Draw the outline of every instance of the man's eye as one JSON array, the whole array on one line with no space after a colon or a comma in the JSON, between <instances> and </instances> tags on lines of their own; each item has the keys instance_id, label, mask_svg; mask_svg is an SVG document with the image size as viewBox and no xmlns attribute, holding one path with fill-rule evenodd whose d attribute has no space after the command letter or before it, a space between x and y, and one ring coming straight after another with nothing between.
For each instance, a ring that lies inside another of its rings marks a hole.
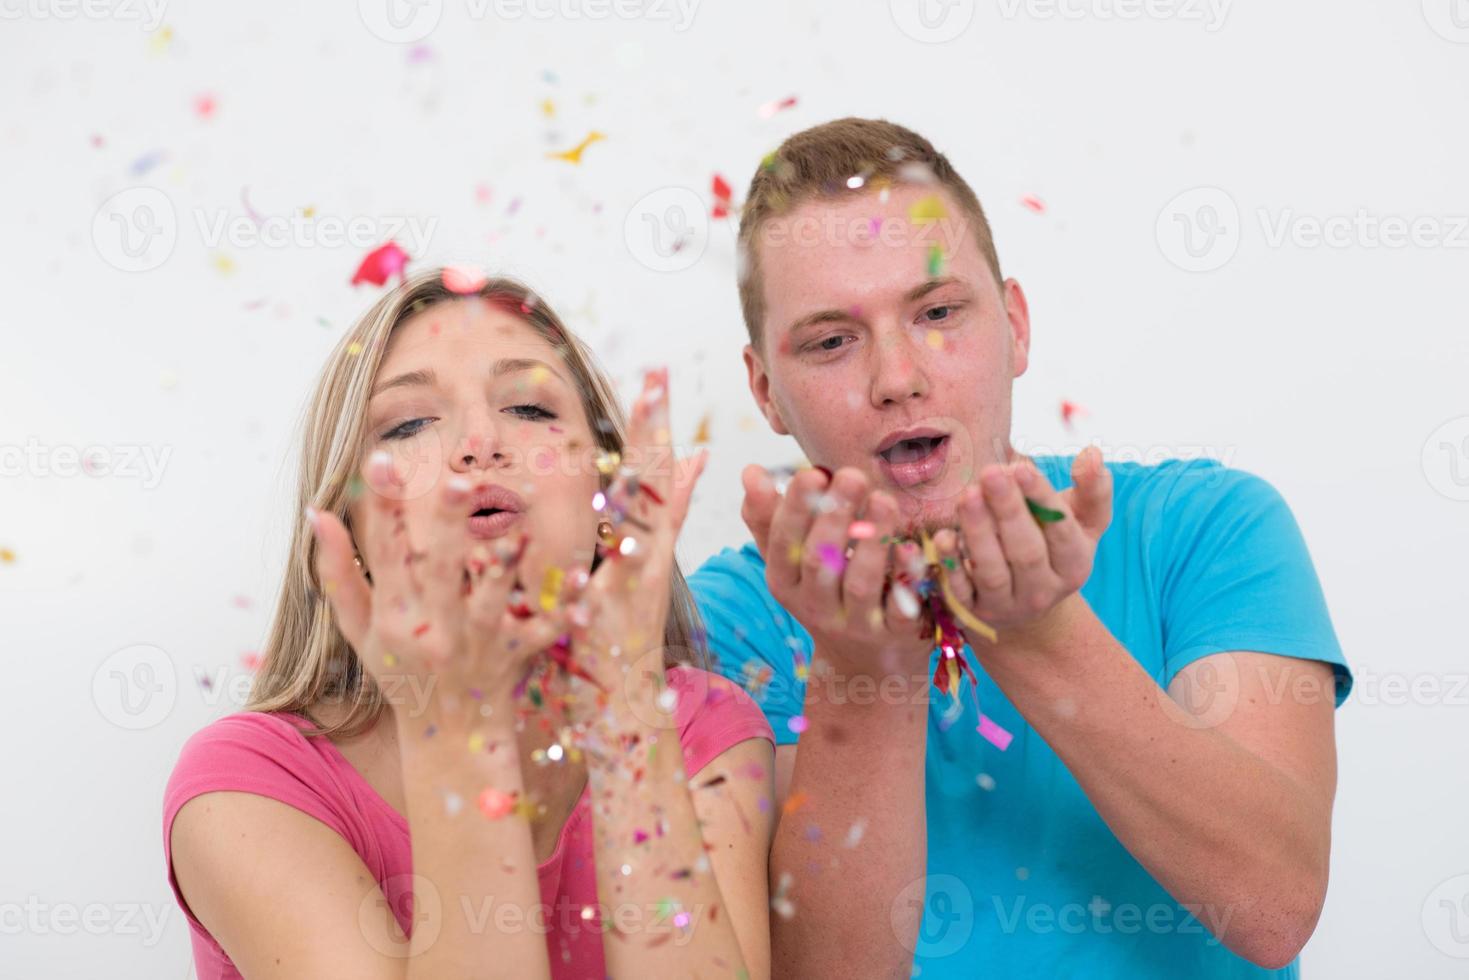
<instances>
[{"instance_id":1,"label":"man's eye","mask_svg":"<svg viewBox=\"0 0 1469 980\"><path fill-rule=\"evenodd\" d=\"M825 352L839 350L849 338L845 335L834 335L816 342L812 349Z\"/></svg>"},{"instance_id":2,"label":"man's eye","mask_svg":"<svg viewBox=\"0 0 1469 980\"><path fill-rule=\"evenodd\" d=\"M555 414L541 405L531 403L511 406L503 410L519 417L531 420L552 420L558 418Z\"/></svg>"},{"instance_id":3,"label":"man's eye","mask_svg":"<svg viewBox=\"0 0 1469 980\"><path fill-rule=\"evenodd\" d=\"M948 305L941 305L932 307L925 311L924 315L930 322L939 321L947 318L952 310L952 307Z\"/></svg>"},{"instance_id":4,"label":"man's eye","mask_svg":"<svg viewBox=\"0 0 1469 980\"><path fill-rule=\"evenodd\" d=\"M396 440L408 438L418 433L422 426L433 420L428 418L415 418L402 423L384 433L381 438L387 440Z\"/></svg>"}]
</instances>

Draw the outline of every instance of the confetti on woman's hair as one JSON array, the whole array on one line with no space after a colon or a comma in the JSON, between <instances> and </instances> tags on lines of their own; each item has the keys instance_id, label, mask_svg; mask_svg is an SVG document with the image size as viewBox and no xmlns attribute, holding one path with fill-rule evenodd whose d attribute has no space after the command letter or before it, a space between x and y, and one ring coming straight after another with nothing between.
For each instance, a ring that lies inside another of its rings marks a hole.
<instances>
[{"instance_id":1,"label":"confetti on woman's hair","mask_svg":"<svg viewBox=\"0 0 1469 980\"><path fill-rule=\"evenodd\" d=\"M442 274L442 282L445 288L454 293L462 295L476 294L482 289L488 279L487 275L480 270L465 266L446 266Z\"/></svg>"}]
</instances>

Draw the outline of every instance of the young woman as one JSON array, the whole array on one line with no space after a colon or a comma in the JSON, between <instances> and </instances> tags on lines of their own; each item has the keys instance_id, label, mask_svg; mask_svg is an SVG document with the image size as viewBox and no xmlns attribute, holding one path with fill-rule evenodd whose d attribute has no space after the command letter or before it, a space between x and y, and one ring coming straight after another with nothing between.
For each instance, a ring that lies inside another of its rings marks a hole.
<instances>
[{"instance_id":1,"label":"young woman","mask_svg":"<svg viewBox=\"0 0 1469 980\"><path fill-rule=\"evenodd\" d=\"M675 460L669 443L667 372L651 372L633 409L628 438L608 384L554 314L519 285L496 279L470 290L439 270L416 274L385 296L344 336L322 376L306 419L297 524L273 627L247 709L210 724L186 743L165 794L164 835L170 882L190 924L199 977L359 978L769 976L767 855L771 836L772 732L743 691L697 668L702 633L672 549L703 459Z\"/></svg>"}]
</instances>

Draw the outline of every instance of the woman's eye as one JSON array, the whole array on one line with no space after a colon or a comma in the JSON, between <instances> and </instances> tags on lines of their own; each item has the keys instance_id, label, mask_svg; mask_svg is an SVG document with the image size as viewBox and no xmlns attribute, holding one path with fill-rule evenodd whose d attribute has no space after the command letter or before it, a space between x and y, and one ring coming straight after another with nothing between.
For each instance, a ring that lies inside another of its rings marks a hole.
<instances>
[{"instance_id":1,"label":"woman's eye","mask_svg":"<svg viewBox=\"0 0 1469 980\"><path fill-rule=\"evenodd\" d=\"M407 438L417 434L420 429L432 419L426 418L414 418L406 421L385 432L381 437L386 440L395 440Z\"/></svg>"},{"instance_id":2,"label":"woman's eye","mask_svg":"<svg viewBox=\"0 0 1469 980\"><path fill-rule=\"evenodd\" d=\"M535 420L552 420L558 418L555 414L539 404L516 404L503 410L524 419Z\"/></svg>"}]
</instances>

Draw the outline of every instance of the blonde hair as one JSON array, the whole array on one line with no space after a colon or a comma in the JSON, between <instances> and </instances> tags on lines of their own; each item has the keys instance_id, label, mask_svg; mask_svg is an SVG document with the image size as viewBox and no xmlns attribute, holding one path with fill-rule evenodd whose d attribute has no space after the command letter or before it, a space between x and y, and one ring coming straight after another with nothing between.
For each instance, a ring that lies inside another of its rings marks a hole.
<instances>
[{"instance_id":1,"label":"blonde hair","mask_svg":"<svg viewBox=\"0 0 1469 980\"><path fill-rule=\"evenodd\" d=\"M793 134L763 161L752 178L740 216L738 243L743 263L738 285L742 311L753 346L760 350L765 307L755 238L765 223L812 199L869 192L875 186L900 182L911 168L918 168L924 180L933 182L950 193L974 227L977 243L998 284L1004 284L990 226L977 196L944 155L920 134L889 121L849 117L821 124ZM864 179L860 189L849 189L848 179L861 174Z\"/></svg>"},{"instance_id":2,"label":"blonde hair","mask_svg":"<svg viewBox=\"0 0 1469 980\"><path fill-rule=\"evenodd\" d=\"M346 520L367 437L367 407L372 384L395 329L410 317L436 304L466 298L444 286L442 268L418 271L380 298L341 338L320 375L303 419L304 430L293 532L283 580L261 662L245 710L307 713L311 707L328 699L350 700L349 710L334 721L307 734L349 737L370 729L388 703L339 630L316 575L317 544L304 515L308 505ZM613 389L584 344L566 329L559 317L522 284L507 278L493 278L472 294L517 316L556 348L576 384L596 443L604 452L623 452L625 420ZM675 561L672 571L668 618L664 636L665 664L708 662L699 617L686 581Z\"/></svg>"}]
</instances>

